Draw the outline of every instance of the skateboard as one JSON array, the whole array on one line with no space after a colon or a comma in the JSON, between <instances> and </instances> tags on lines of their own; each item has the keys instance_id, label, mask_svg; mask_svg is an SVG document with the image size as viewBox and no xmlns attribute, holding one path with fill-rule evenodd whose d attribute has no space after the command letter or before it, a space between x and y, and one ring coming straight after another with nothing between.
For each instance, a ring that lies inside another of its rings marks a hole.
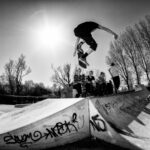
<instances>
[{"instance_id":1,"label":"skateboard","mask_svg":"<svg viewBox=\"0 0 150 150\"><path fill-rule=\"evenodd\" d=\"M81 47L83 44L81 41L77 47L77 48L78 62L81 67L85 69L88 68L86 67L90 65L86 62L86 60L84 60L83 61L82 56L84 53L83 49Z\"/></svg>"}]
</instances>

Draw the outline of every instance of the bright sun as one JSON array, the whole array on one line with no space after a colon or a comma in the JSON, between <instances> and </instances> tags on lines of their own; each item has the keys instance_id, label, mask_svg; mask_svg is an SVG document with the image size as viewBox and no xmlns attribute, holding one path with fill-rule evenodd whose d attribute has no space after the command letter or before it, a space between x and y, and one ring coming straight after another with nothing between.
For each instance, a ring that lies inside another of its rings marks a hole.
<instances>
[{"instance_id":1,"label":"bright sun","mask_svg":"<svg viewBox=\"0 0 150 150\"><path fill-rule=\"evenodd\" d=\"M38 29L37 34L37 39L41 45L41 46L46 47L51 47L53 48L57 46L57 43L58 45L61 41L62 42L63 37L62 33L62 29L58 26L52 25L48 26L44 26Z\"/></svg>"},{"instance_id":2,"label":"bright sun","mask_svg":"<svg viewBox=\"0 0 150 150\"><path fill-rule=\"evenodd\" d=\"M45 48L49 48L53 49L58 47L57 46L61 45L64 41L64 33L63 33L64 31L63 26L54 22L44 22L42 23L37 25L34 29L34 39L38 47L44 48L47 49Z\"/></svg>"}]
</instances>

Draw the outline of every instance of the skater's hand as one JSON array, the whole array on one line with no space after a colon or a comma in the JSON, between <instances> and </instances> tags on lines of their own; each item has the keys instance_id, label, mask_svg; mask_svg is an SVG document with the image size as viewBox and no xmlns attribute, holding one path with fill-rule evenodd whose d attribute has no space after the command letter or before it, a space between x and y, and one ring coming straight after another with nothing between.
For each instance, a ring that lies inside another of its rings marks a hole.
<instances>
[{"instance_id":1,"label":"skater's hand","mask_svg":"<svg viewBox=\"0 0 150 150\"><path fill-rule=\"evenodd\" d=\"M114 34L114 38L115 40L118 39L118 35L116 34Z\"/></svg>"}]
</instances>

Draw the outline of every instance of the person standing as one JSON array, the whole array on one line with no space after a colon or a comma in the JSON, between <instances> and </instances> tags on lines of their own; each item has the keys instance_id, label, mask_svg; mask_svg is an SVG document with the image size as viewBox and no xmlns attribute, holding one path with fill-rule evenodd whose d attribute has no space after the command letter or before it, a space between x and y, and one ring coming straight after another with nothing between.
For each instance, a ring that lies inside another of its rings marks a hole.
<instances>
[{"instance_id":1,"label":"person standing","mask_svg":"<svg viewBox=\"0 0 150 150\"><path fill-rule=\"evenodd\" d=\"M95 78L93 74L93 73L92 69L90 72L89 70L89 75L87 76L86 89L87 94L94 95L94 90Z\"/></svg>"},{"instance_id":2,"label":"person standing","mask_svg":"<svg viewBox=\"0 0 150 150\"><path fill-rule=\"evenodd\" d=\"M116 67L115 63L111 63L109 71L113 81L114 85L115 93L118 93L118 90L120 86L120 80L119 73Z\"/></svg>"},{"instance_id":3,"label":"person standing","mask_svg":"<svg viewBox=\"0 0 150 150\"><path fill-rule=\"evenodd\" d=\"M76 93L72 95L75 95L72 97L80 97L82 94L82 86L81 85L82 81L82 77L81 70L79 67L75 72L74 76L73 89L73 93L74 93ZM76 91L77 92L75 92L75 91Z\"/></svg>"},{"instance_id":4,"label":"person standing","mask_svg":"<svg viewBox=\"0 0 150 150\"><path fill-rule=\"evenodd\" d=\"M99 96L103 96L107 93L106 90L106 76L104 72L101 72L97 80L97 85L96 83L97 87L96 90L97 88L97 95Z\"/></svg>"}]
</instances>

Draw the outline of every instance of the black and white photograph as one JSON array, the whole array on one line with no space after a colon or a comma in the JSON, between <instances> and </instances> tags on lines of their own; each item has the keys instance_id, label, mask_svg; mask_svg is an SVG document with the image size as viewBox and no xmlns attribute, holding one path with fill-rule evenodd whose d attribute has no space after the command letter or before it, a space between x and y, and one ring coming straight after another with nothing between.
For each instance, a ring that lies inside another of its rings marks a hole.
<instances>
[{"instance_id":1,"label":"black and white photograph","mask_svg":"<svg viewBox=\"0 0 150 150\"><path fill-rule=\"evenodd\" d=\"M0 0L0 150L150 150L150 0Z\"/></svg>"}]
</instances>

